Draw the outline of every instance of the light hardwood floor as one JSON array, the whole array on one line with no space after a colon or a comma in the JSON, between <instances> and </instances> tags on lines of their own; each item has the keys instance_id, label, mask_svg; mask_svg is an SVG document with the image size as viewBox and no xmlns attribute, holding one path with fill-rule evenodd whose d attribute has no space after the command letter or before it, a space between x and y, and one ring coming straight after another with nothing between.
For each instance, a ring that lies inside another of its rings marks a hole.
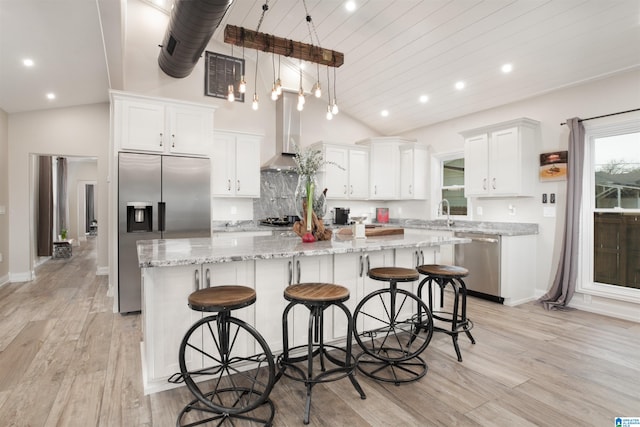
<instances>
[{"instance_id":1,"label":"light hardwood floor","mask_svg":"<svg viewBox=\"0 0 640 427\"><path fill-rule=\"evenodd\" d=\"M311 426L613 426L615 416L640 416L640 324L605 317L580 311L548 312L533 303L512 308L472 298L469 303L469 315L475 322L473 333L478 343L472 346L464 336L459 337L464 362L458 363L449 337L437 333L423 356L429 365L427 376L417 382L400 386L377 383L361 375L359 380L367 395L367 400L361 400L347 379L314 387L311 415ZM142 394L140 351L141 323L139 315L112 314L112 298L107 296L107 277L96 275L94 242L90 241L75 249L71 260L51 260L37 268L37 280L0 286L0 425L16 426L172 426L180 409L192 398L185 387L148 396ZM285 378L276 385L271 396L277 408L274 426L301 426L305 392L301 385Z\"/></svg>"}]
</instances>

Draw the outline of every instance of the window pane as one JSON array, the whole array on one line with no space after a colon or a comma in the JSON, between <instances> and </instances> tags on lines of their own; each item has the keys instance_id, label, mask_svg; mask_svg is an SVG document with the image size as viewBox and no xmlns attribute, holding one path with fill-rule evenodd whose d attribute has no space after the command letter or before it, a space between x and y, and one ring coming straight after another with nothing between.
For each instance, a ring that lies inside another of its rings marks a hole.
<instances>
[{"instance_id":1,"label":"window pane","mask_svg":"<svg viewBox=\"0 0 640 427\"><path fill-rule=\"evenodd\" d=\"M464 158L458 159L443 161L443 187L458 185L464 185Z\"/></svg>"},{"instance_id":2,"label":"window pane","mask_svg":"<svg viewBox=\"0 0 640 427\"><path fill-rule=\"evenodd\" d=\"M632 133L630 134L618 135L609 137L597 138L594 143L595 199L597 209L621 208L626 209L640 209L640 133Z\"/></svg>"},{"instance_id":3,"label":"window pane","mask_svg":"<svg viewBox=\"0 0 640 427\"><path fill-rule=\"evenodd\" d=\"M442 199L447 199L449 202L451 211L449 215L467 215L467 200L464 196L464 189L455 189L457 190L445 189L442 190Z\"/></svg>"}]
</instances>

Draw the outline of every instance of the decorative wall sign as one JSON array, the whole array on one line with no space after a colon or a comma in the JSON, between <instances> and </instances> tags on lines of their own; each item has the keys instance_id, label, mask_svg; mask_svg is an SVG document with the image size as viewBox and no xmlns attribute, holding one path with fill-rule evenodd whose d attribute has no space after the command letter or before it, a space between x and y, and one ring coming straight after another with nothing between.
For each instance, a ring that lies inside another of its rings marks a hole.
<instances>
[{"instance_id":1,"label":"decorative wall sign","mask_svg":"<svg viewBox=\"0 0 640 427\"><path fill-rule=\"evenodd\" d=\"M540 154L540 168L539 173L540 181L546 182L547 181L552 181L567 180L567 167L568 151L558 151L556 152L544 153Z\"/></svg>"},{"instance_id":2,"label":"decorative wall sign","mask_svg":"<svg viewBox=\"0 0 640 427\"><path fill-rule=\"evenodd\" d=\"M244 59L236 58L232 56L206 51L205 56L205 95L225 99L227 98L229 85L233 85L235 97L235 101L244 102L244 93L238 92L238 85L243 74L244 76L245 63Z\"/></svg>"}]
</instances>

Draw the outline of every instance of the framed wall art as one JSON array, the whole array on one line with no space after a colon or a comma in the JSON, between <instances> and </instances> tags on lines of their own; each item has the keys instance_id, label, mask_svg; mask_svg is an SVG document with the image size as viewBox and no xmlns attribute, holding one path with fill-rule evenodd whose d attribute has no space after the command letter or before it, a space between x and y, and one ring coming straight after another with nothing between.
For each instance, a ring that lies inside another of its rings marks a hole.
<instances>
[{"instance_id":1,"label":"framed wall art","mask_svg":"<svg viewBox=\"0 0 640 427\"><path fill-rule=\"evenodd\" d=\"M558 181L567 179L567 169L568 151L555 151L557 152L544 153L540 154L540 164L539 175L540 181L546 182L547 181Z\"/></svg>"},{"instance_id":2,"label":"framed wall art","mask_svg":"<svg viewBox=\"0 0 640 427\"><path fill-rule=\"evenodd\" d=\"M205 51L205 95L220 98L226 99L228 95L230 85L233 85L235 100L239 102L244 102L244 93L239 92L238 87L241 77L245 71L245 63L244 59L213 52Z\"/></svg>"}]
</instances>

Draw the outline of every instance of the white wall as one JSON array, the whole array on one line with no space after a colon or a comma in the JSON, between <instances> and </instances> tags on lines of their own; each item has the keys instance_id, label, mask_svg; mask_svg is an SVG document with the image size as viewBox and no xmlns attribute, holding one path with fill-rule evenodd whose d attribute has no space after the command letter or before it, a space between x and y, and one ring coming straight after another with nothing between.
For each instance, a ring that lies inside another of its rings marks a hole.
<instances>
[{"instance_id":1,"label":"white wall","mask_svg":"<svg viewBox=\"0 0 640 427\"><path fill-rule=\"evenodd\" d=\"M30 251L34 233L31 225L30 200L32 180L31 176L32 166L30 160L31 154L46 154L68 156L87 156L97 158L97 187L98 223L107 224L107 186L109 135L109 104L94 104L81 106L13 114L9 115L8 128L9 163L8 168L9 185L11 189L9 196L9 215L11 256L9 269L11 281L15 282L31 280L34 274L33 269L34 261ZM108 265L108 244L106 233L99 233L97 240L97 257L98 273L106 274Z\"/></svg>"},{"instance_id":2,"label":"white wall","mask_svg":"<svg viewBox=\"0 0 640 427\"><path fill-rule=\"evenodd\" d=\"M459 132L521 117L528 117L541 122L541 152L567 150L569 129L559 124L573 117L587 118L637 108L640 97L640 71L636 70L585 84L570 87L523 101L455 119L406 133L404 136L415 138L432 146L432 153L444 153L463 149L463 139ZM483 209L483 216L473 215L476 220L538 223L540 232L537 250L537 290L540 295L550 287L554 277L561 247L566 203L566 181L538 183L538 197L517 199L478 199L473 201L473 212L480 205ZM556 193L557 209L555 218L543 217L542 208L541 197L541 193ZM509 215L508 207L512 203L516 208L516 215ZM538 162L537 158L530 161Z\"/></svg>"},{"instance_id":3,"label":"white wall","mask_svg":"<svg viewBox=\"0 0 640 427\"><path fill-rule=\"evenodd\" d=\"M0 285L9 282L9 224L8 214L9 202L9 185L8 162L8 115L0 108L0 209L5 209L5 213L0 213L0 252L2 255L2 259L0 262Z\"/></svg>"}]
</instances>

